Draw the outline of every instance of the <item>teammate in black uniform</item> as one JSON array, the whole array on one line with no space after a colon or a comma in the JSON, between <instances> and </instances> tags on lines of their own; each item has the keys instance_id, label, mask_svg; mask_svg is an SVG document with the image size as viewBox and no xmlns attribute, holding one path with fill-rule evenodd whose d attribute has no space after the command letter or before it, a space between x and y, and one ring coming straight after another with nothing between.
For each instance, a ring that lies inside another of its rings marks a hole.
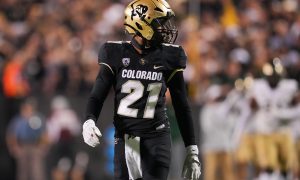
<instances>
[{"instance_id":1,"label":"teammate in black uniform","mask_svg":"<svg viewBox=\"0 0 300 180\"><path fill-rule=\"evenodd\" d=\"M115 173L115 179L120 180L136 179L151 180L166 180L169 172L171 145L169 123L166 114L165 97L165 93L168 87L171 94L172 100L180 130L187 150L187 154L182 174L185 178L194 180L199 179L201 172L200 163L198 157L198 150L195 140L191 111L187 101L187 96L184 83L183 75L183 71L186 65L186 56L184 51L181 46L172 45L177 36L177 30L171 23L171 18L175 16L168 3L164 0L135 0L129 4L125 10L125 30L134 36L131 42L107 42L100 48L99 57L100 70L88 101L86 116L87 121L83 125L83 133L84 141L89 145L94 147L99 143L100 131L95 125L108 92L113 85L115 93L114 124L116 129L115 140L115 155L114 159Z\"/></svg>"}]
</instances>

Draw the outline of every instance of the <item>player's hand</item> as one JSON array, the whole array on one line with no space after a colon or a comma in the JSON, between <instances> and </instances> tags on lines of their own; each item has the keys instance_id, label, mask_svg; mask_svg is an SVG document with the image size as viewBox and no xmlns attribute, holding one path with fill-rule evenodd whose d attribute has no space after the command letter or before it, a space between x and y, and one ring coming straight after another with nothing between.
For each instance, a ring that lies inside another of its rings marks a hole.
<instances>
[{"instance_id":1,"label":"player's hand","mask_svg":"<svg viewBox=\"0 0 300 180\"><path fill-rule=\"evenodd\" d=\"M182 173L182 177L189 180L198 180L200 179L201 171L201 165L198 157L199 151L197 145L191 145L186 148L187 152L186 158L184 164Z\"/></svg>"},{"instance_id":2,"label":"player's hand","mask_svg":"<svg viewBox=\"0 0 300 180\"><path fill-rule=\"evenodd\" d=\"M103 136L102 135L99 129L96 127L95 123L92 119L88 119L90 120L85 121L83 125L83 129L82 133L83 137L85 143L93 147L97 146L100 142L99 141L99 137Z\"/></svg>"}]
</instances>

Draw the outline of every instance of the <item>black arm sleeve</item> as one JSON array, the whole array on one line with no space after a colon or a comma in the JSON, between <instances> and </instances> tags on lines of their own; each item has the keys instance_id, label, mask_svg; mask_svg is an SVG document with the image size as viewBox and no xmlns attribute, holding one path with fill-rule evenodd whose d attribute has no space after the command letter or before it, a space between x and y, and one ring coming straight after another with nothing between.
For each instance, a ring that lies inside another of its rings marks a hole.
<instances>
[{"instance_id":1,"label":"black arm sleeve","mask_svg":"<svg viewBox=\"0 0 300 180\"><path fill-rule=\"evenodd\" d=\"M107 95L111 87L114 80L114 77L111 71L108 66L102 65L101 64L99 72L92 90L88 99L87 105L85 118L88 119L92 119L95 121L97 121L104 102Z\"/></svg>"},{"instance_id":2,"label":"black arm sleeve","mask_svg":"<svg viewBox=\"0 0 300 180\"><path fill-rule=\"evenodd\" d=\"M187 94L183 76L183 72L176 72L176 73L168 83L169 90L171 95L173 107L174 107L175 113L177 120L178 125L184 142L185 146L194 145L196 144L195 136L194 131L193 121L189 104L188 105Z\"/></svg>"}]
</instances>

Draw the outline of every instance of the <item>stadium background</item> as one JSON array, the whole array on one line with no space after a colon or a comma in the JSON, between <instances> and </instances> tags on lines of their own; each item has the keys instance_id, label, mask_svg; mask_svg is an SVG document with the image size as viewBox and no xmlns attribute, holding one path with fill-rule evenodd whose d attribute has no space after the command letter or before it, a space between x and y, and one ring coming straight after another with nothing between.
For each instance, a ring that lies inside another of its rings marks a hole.
<instances>
[{"instance_id":1,"label":"stadium background","mask_svg":"<svg viewBox=\"0 0 300 180\"><path fill-rule=\"evenodd\" d=\"M6 137L14 117L19 114L19 110L24 99L30 98L40 115L42 123L46 127L55 116L55 106L59 108L61 104L65 105L64 97L69 101L70 109L60 117L68 117L68 123L58 123L61 129L58 136L52 134L56 131L47 132L48 128L43 130L47 136L42 145L33 144L39 149L45 153L41 157L45 166L47 179L53 175L56 179L62 178L63 174L78 163L77 179L80 178L80 173L84 172L86 179L111 179L111 148L113 144L112 113L112 91L107 99L98 124L103 135L101 139L101 145L93 149L88 147L82 141L80 129L83 119L85 104L98 70L97 59L97 52L102 43L108 40L130 40L124 33L123 22L123 9L130 0L0 0L0 7L0 112L0 126L1 130L0 149L0 179L9 180L13 179L17 176L16 163L8 148ZM234 88L235 81L250 74L259 76L259 71L265 63L272 57L280 57L287 71L287 77L299 80L300 74L300 12L300 2L295 0L169 0L176 14L179 33L177 44L181 44L186 50L189 60L185 76L187 82L199 146L201 142L201 133L199 113L206 102L205 92L213 84L227 84ZM172 136L174 140L174 151L178 157L172 165L173 180L179 173L177 162L181 162L184 151L178 132L175 126ZM71 150L63 152L64 144L70 145ZM56 175L52 174L55 168L60 169ZM172 112L169 119L174 120Z\"/></svg>"}]
</instances>

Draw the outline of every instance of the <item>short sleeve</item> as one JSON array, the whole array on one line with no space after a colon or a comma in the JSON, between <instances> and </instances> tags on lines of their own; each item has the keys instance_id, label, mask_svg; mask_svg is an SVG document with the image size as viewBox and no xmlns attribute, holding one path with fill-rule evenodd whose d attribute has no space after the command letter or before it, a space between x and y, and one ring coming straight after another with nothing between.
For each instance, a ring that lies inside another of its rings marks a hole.
<instances>
[{"instance_id":1,"label":"short sleeve","mask_svg":"<svg viewBox=\"0 0 300 180\"><path fill-rule=\"evenodd\" d=\"M98 63L99 65L103 65L109 68L113 75L114 74L115 74L114 68L115 69L113 64L111 62L113 61L112 57L109 56L110 52L110 45L109 47L108 43L104 43L100 48L98 55Z\"/></svg>"},{"instance_id":2,"label":"short sleeve","mask_svg":"<svg viewBox=\"0 0 300 180\"><path fill-rule=\"evenodd\" d=\"M181 46L175 45L168 45L164 47L164 53L166 65L167 75L166 73L167 81L168 82L169 82L177 72L185 71L183 70L186 68L187 58L186 54L184 50Z\"/></svg>"},{"instance_id":3,"label":"short sleeve","mask_svg":"<svg viewBox=\"0 0 300 180\"><path fill-rule=\"evenodd\" d=\"M108 56L107 47L107 43L104 43L100 48L98 55L98 61L99 65L101 63L108 63Z\"/></svg>"},{"instance_id":4,"label":"short sleeve","mask_svg":"<svg viewBox=\"0 0 300 180\"><path fill-rule=\"evenodd\" d=\"M180 46L178 49L178 62L177 67L183 69L187 68L186 67L187 60L187 56L183 48Z\"/></svg>"},{"instance_id":5,"label":"short sleeve","mask_svg":"<svg viewBox=\"0 0 300 180\"><path fill-rule=\"evenodd\" d=\"M165 57L166 61L167 69L172 71L178 69L184 69L186 68L187 58L186 54L184 50L181 46L174 45L170 45L165 47Z\"/></svg>"}]
</instances>

